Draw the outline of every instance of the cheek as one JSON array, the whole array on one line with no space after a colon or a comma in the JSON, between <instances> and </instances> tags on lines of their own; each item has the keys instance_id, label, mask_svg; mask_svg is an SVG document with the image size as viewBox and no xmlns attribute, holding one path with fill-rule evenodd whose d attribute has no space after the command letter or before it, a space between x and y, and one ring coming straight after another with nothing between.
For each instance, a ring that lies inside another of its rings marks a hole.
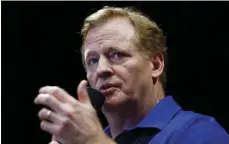
<instances>
[{"instance_id":1,"label":"cheek","mask_svg":"<svg viewBox=\"0 0 229 144\"><path fill-rule=\"evenodd\" d=\"M121 75L128 89L134 89L138 88L141 84L141 83L145 83L142 81L146 81L151 79L150 68L145 63L141 63L139 60L138 62L136 62L129 64L123 65L122 75Z\"/></svg>"},{"instance_id":2,"label":"cheek","mask_svg":"<svg viewBox=\"0 0 229 144\"><path fill-rule=\"evenodd\" d=\"M116 73L121 80L123 81L124 87L126 89L130 89L132 87L133 89L133 85L136 83L136 79L138 79L137 77L139 76L139 72L137 71L139 71L136 67L135 65L129 63L127 64L123 64L123 65L116 68Z\"/></svg>"},{"instance_id":3,"label":"cheek","mask_svg":"<svg viewBox=\"0 0 229 144\"><path fill-rule=\"evenodd\" d=\"M93 73L88 72L87 75L87 79L91 87L95 87L95 79Z\"/></svg>"}]
</instances>

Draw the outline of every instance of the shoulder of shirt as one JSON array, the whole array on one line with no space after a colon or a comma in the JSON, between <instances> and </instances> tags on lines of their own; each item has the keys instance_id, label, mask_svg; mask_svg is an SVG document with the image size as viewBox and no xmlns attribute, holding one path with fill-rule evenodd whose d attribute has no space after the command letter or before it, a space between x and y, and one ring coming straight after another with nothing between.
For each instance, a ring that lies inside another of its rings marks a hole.
<instances>
[{"instance_id":1,"label":"shoulder of shirt","mask_svg":"<svg viewBox=\"0 0 229 144\"><path fill-rule=\"evenodd\" d=\"M174 133L172 137L171 138L172 143L181 144L220 144L228 144L229 142L229 136L225 129L217 122L215 118L205 115L193 112L187 111L181 111L180 114L187 115L189 114L196 115L196 118L194 119L186 125Z\"/></svg>"}]
</instances>

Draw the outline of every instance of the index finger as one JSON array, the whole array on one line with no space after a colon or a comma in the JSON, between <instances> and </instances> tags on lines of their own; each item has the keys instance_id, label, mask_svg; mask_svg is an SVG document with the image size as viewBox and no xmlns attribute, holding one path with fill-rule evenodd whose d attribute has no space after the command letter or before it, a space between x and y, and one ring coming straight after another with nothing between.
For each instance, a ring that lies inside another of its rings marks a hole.
<instances>
[{"instance_id":1,"label":"index finger","mask_svg":"<svg viewBox=\"0 0 229 144\"><path fill-rule=\"evenodd\" d=\"M54 96L60 101L66 103L71 103L71 104L75 102L77 100L74 98L64 90L62 88L55 86L44 86L46 87L42 87L39 91L40 93L49 94L53 95Z\"/></svg>"},{"instance_id":2,"label":"index finger","mask_svg":"<svg viewBox=\"0 0 229 144\"><path fill-rule=\"evenodd\" d=\"M35 98L34 102L35 104L39 104L44 105L57 112L61 112L62 114L63 110L63 104L57 99L51 95L49 94L40 94Z\"/></svg>"}]
</instances>

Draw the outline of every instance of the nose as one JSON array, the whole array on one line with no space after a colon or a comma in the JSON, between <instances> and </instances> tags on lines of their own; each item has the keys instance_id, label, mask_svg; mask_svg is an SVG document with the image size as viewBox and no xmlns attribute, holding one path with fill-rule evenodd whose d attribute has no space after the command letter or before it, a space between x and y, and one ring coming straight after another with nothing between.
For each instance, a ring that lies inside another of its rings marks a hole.
<instances>
[{"instance_id":1,"label":"nose","mask_svg":"<svg viewBox=\"0 0 229 144\"><path fill-rule=\"evenodd\" d=\"M103 79L104 80L105 80L112 76L113 72L112 66L111 65L108 60L104 57L100 57L98 64L98 66L96 72L99 78Z\"/></svg>"}]
</instances>

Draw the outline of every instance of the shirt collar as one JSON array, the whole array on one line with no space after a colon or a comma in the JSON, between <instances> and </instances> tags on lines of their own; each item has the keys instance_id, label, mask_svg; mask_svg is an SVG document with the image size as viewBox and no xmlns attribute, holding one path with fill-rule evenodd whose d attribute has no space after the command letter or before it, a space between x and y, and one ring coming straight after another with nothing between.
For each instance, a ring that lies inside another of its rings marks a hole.
<instances>
[{"instance_id":1,"label":"shirt collar","mask_svg":"<svg viewBox=\"0 0 229 144\"><path fill-rule=\"evenodd\" d=\"M162 130L170 120L174 117L177 112L181 110L181 107L176 103L172 97L173 96L167 96L159 102L147 115L147 116L136 125L134 127L126 129L124 130L131 130L137 128L156 128L160 130ZM104 131L106 131L104 132L110 136L111 136L111 133L110 128L111 127L107 126Z\"/></svg>"}]
</instances>

